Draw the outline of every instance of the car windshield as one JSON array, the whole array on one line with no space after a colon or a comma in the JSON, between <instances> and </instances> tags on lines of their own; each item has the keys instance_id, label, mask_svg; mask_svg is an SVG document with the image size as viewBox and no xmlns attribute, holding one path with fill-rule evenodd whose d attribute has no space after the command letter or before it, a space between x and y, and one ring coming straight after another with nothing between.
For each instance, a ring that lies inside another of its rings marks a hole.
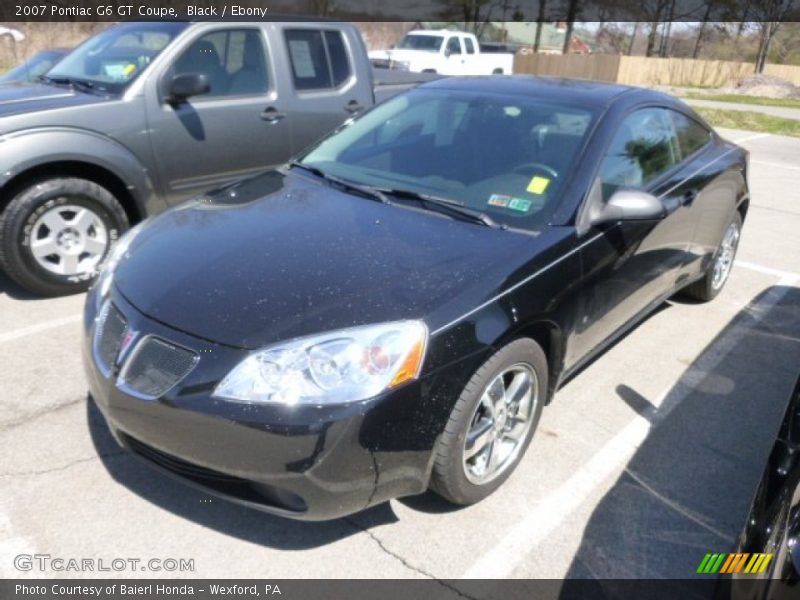
<instances>
[{"instance_id":1,"label":"car windshield","mask_svg":"<svg viewBox=\"0 0 800 600\"><path fill-rule=\"evenodd\" d=\"M558 204L560 194L572 171L595 117L586 108L529 97L422 88L389 100L324 140L302 159L301 163L344 180L385 190L399 190L445 198L487 215L496 223L519 229L539 229Z\"/></svg>"},{"instance_id":2,"label":"car windshield","mask_svg":"<svg viewBox=\"0 0 800 600\"><path fill-rule=\"evenodd\" d=\"M0 78L0 82L13 81L34 81L40 76L44 74L52 68L65 54L65 52L51 51L43 51L38 53L23 63L3 74Z\"/></svg>"},{"instance_id":3,"label":"car windshield","mask_svg":"<svg viewBox=\"0 0 800 600\"><path fill-rule=\"evenodd\" d=\"M47 74L48 80L56 82L60 81L86 84L100 92L116 94L121 93L186 26L186 23L174 22L153 22L151 23L127 23L107 30L91 38L68 55L51 70Z\"/></svg>"},{"instance_id":4,"label":"car windshield","mask_svg":"<svg viewBox=\"0 0 800 600\"><path fill-rule=\"evenodd\" d=\"M439 51L442 45L444 37L436 35L422 35L416 34L414 35L407 35L401 40L397 47L401 49L408 49L435 52Z\"/></svg>"}]
</instances>

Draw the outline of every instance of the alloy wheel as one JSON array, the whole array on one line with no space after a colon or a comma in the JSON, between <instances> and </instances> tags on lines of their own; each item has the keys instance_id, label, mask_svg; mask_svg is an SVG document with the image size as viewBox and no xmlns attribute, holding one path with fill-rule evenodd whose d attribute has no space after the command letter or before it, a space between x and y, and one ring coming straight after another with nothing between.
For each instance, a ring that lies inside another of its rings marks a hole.
<instances>
[{"instance_id":1,"label":"alloy wheel","mask_svg":"<svg viewBox=\"0 0 800 600\"><path fill-rule=\"evenodd\" d=\"M719 290L725 282L730 274L735 256L739 238L739 230L736 223L731 223L728 227L725 233L716 258L713 267L712 286L714 290Z\"/></svg>"},{"instance_id":2,"label":"alloy wheel","mask_svg":"<svg viewBox=\"0 0 800 600\"><path fill-rule=\"evenodd\" d=\"M64 276L80 275L94 272L105 255L109 242L108 230L99 216L89 208L77 205L63 204L49 209L39 216L32 227L30 246L30 251L39 266L52 273Z\"/></svg>"},{"instance_id":3,"label":"alloy wheel","mask_svg":"<svg viewBox=\"0 0 800 600\"><path fill-rule=\"evenodd\" d=\"M533 368L526 363L518 363L506 369L496 376L484 390L470 422L463 449L463 464L465 476L470 483L477 485L489 483L514 464L530 429L539 399L538 388L538 379Z\"/></svg>"}]
</instances>

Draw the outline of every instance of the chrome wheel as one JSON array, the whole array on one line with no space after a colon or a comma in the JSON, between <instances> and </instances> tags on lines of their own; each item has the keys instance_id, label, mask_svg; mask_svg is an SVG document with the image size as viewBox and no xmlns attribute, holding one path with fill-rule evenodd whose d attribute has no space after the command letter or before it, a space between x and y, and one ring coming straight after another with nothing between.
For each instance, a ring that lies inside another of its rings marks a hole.
<instances>
[{"instance_id":1,"label":"chrome wheel","mask_svg":"<svg viewBox=\"0 0 800 600\"><path fill-rule=\"evenodd\" d=\"M465 476L470 483L480 485L490 482L512 466L522 448L533 421L539 399L537 375L529 364L519 363L506 369L494 378L484 390L470 422L463 449L463 464Z\"/></svg>"},{"instance_id":2,"label":"chrome wheel","mask_svg":"<svg viewBox=\"0 0 800 600\"><path fill-rule=\"evenodd\" d=\"M101 218L90 209L83 206L64 204L52 208L43 213L34 223L31 233L30 250L38 265L54 274L69 276L90 273L95 270L104 256L109 244L108 232Z\"/></svg>"},{"instance_id":3,"label":"chrome wheel","mask_svg":"<svg viewBox=\"0 0 800 600\"><path fill-rule=\"evenodd\" d=\"M733 263L739 238L739 229L736 223L731 223L725 233L713 266L712 284L713 290L719 290L723 285L729 276Z\"/></svg>"}]
</instances>

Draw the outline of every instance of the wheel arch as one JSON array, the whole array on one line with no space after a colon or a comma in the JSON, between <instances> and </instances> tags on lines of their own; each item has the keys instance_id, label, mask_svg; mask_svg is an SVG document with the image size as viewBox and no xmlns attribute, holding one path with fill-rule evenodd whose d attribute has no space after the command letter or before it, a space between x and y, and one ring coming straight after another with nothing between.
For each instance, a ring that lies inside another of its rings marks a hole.
<instances>
[{"instance_id":1,"label":"wheel arch","mask_svg":"<svg viewBox=\"0 0 800 600\"><path fill-rule=\"evenodd\" d=\"M122 204L131 223L141 220L149 213L165 207L158 197L146 168L131 150L119 142L101 134L86 130L61 127L43 127L6 135L0 149L0 210L4 209L18 191L33 180L55 177L77 177L92 181L107 188Z\"/></svg>"},{"instance_id":2,"label":"wheel arch","mask_svg":"<svg viewBox=\"0 0 800 600\"><path fill-rule=\"evenodd\" d=\"M135 224L145 217L144 208L121 178L114 172L106 168L90 162L79 160L58 160L51 162L45 162L28 168L14 175L3 185L0 197L0 210L1 212L17 193L37 181L48 179L71 177L86 179L104 187L119 200L131 225Z\"/></svg>"},{"instance_id":3,"label":"wheel arch","mask_svg":"<svg viewBox=\"0 0 800 600\"><path fill-rule=\"evenodd\" d=\"M553 320L541 319L532 322L510 332L497 347L502 347L515 339L524 338L529 338L535 341L542 349L547 359L548 369L548 390L546 404L551 402L557 387L563 367L564 347L564 339L562 330Z\"/></svg>"}]
</instances>

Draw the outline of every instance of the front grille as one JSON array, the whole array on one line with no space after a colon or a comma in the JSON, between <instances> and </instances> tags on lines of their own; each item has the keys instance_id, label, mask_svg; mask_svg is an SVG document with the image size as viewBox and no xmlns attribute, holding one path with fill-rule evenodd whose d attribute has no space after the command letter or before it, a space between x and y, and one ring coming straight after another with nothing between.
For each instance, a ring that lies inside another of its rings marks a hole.
<instances>
[{"instance_id":1,"label":"front grille","mask_svg":"<svg viewBox=\"0 0 800 600\"><path fill-rule=\"evenodd\" d=\"M153 336L146 336L136 347L126 363L120 376L120 383L128 390L148 398L156 398L164 394L187 375L195 365L199 358L195 352L179 346L175 345Z\"/></svg>"},{"instance_id":2,"label":"front grille","mask_svg":"<svg viewBox=\"0 0 800 600\"><path fill-rule=\"evenodd\" d=\"M127 321L120 311L111 303L107 302L103 308L96 324L95 337L95 351L100 367L106 374L111 371L116 361L127 326Z\"/></svg>"},{"instance_id":3,"label":"front grille","mask_svg":"<svg viewBox=\"0 0 800 600\"><path fill-rule=\"evenodd\" d=\"M276 508L298 514L307 511L307 504L303 498L290 491L270 485L244 479L204 467L166 453L140 441L120 431L124 445L135 454L167 471L203 487L248 504Z\"/></svg>"},{"instance_id":4,"label":"front grille","mask_svg":"<svg viewBox=\"0 0 800 600\"><path fill-rule=\"evenodd\" d=\"M250 483L245 480L197 465L163 452L152 447L132 437L125 435L124 439L130 449L137 454L176 474L195 480L203 480L230 483Z\"/></svg>"}]
</instances>

